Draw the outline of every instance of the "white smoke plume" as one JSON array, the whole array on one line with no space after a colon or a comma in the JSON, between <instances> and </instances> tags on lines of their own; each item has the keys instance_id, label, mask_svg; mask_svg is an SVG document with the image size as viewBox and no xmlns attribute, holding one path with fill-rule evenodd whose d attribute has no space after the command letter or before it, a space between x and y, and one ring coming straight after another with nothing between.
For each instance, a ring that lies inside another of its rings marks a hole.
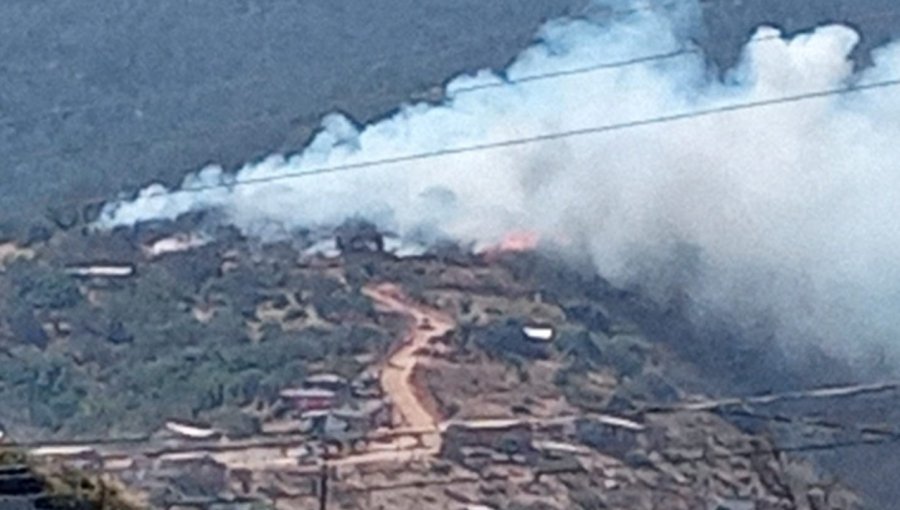
<instances>
[{"instance_id":1,"label":"white smoke plume","mask_svg":"<svg viewBox=\"0 0 900 510\"><path fill-rule=\"evenodd\" d=\"M101 222L109 227L209 208L221 209L238 227L251 231L272 222L291 227L335 222L359 214L404 235L427 231L466 241L489 241L510 230L529 230L589 251L600 273L618 283L666 276L674 247L688 245L699 248L703 278L690 286L696 297L736 316L766 314L774 318L785 341L803 336L848 353L862 346L900 344L900 256L900 93L890 88L510 148L469 153L339 173L191 193L164 194L161 186L150 186L135 199L108 205ZM360 128L339 114L324 118L320 134L297 156L273 156L229 176L214 166L189 177L182 187L264 178L320 168L621 122L827 89L900 75L900 45L887 46L875 54L876 66L856 75L848 56L859 39L853 29L830 25L787 40L771 28L761 27L736 68L719 77L698 54L555 79L502 86L454 95L454 90L504 80L491 72L459 77L446 85L448 99L439 105L405 104L390 118ZM536 43L522 53L504 73L510 79L676 50L685 44L667 17L641 11L609 23L564 19L543 26Z\"/></svg>"}]
</instances>

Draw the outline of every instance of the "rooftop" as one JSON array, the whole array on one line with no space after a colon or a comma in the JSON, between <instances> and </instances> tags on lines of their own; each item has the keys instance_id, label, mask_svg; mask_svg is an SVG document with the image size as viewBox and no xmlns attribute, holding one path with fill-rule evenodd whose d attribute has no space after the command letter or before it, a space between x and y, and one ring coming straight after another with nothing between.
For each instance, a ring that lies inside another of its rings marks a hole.
<instances>
[{"instance_id":1,"label":"rooftop","mask_svg":"<svg viewBox=\"0 0 900 510\"><path fill-rule=\"evenodd\" d=\"M523 333L528 339L539 341L549 341L553 339L555 331L551 326L525 326L523 329Z\"/></svg>"},{"instance_id":2,"label":"rooftop","mask_svg":"<svg viewBox=\"0 0 900 510\"><path fill-rule=\"evenodd\" d=\"M164 425L166 429L176 434L192 438L201 439L207 439L215 436L219 433L210 426L198 424L192 424L171 420Z\"/></svg>"},{"instance_id":3,"label":"rooftop","mask_svg":"<svg viewBox=\"0 0 900 510\"><path fill-rule=\"evenodd\" d=\"M335 398L335 392L330 390L315 388L288 388L280 391L280 396L287 399L308 398Z\"/></svg>"},{"instance_id":4,"label":"rooftop","mask_svg":"<svg viewBox=\"0 0 900 510\"><path fill-rule=\"evenodd\" d=\"M312 375L306 378L304 382L311 385L320 384L341 384L346 383L346 378L334 373L322 373Z\"/></svg>"},{"instance_id":5,"label":"rooftop","mask_svg":"<svg viewBox=\"0 0 900 510\"><path fill-rule=\"evenodd\" d=\"M474 430L480 430L503 429L514 427L528 423L524 421L516 419L483 419L481 420L451 421L446 424L447 427L459 427Z\"/></svg>"},{"instance_id":6,"label":"rooftop","mask_svg":"<svg viewBox=\"0 0 900 510\"><path fill-rule=\"evenodd\" d=\"M643 431L646 427L643 425L628 419L607 415L601 415L596 418L600 423L614 427L623 428L635 431Z\"/></svg>"},{"instance_id":7,"label":"rooftop","mask_svg":"<svg viewBox=\"0 0 900 510\"><path fill-rule=\"evenodd\" d=\"M85 264L81 265L70 265L64 271L71 276L90 277L127 277L132 276L135 272L135 267L131 264Z\"/></svg>"}]
</instances>

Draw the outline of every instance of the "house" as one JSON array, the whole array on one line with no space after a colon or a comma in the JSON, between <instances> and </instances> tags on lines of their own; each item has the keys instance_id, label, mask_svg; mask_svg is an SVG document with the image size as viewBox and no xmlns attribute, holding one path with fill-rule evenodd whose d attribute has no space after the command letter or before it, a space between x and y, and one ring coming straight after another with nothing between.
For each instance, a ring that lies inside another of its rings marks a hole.
<instances>
[{"instance_id":1,"label":"house","mask_svg":"<svg viewBox=\"0 0 900 510\"><path fill-rule=\"evenodd\" d=\"M359 398L380 398L383 393L380 383L380 374L376 371L366 371L361 374L351 382L351 392L354 397Z\"/></svg>"},{"instance_id":2,"label":"house","mask_svg":"<svg viewBox=\"0 0 900 510\"><path fill-rule=\"evenodd\" d=\"M522 328L522 332L525 338L531 342L542 343L549 342L553 340L555 336L555 331L552 326L535 324L527 325Z\"/></svg>"},{"instance_id":3,"label":"house","mask_svg":"<svg viewBox=\"0 0 900 510\"><path fill-rule=\"evenodd\" d=\"M340 439L348 437L360 437L364 436L374 429L390 425L391 417L391 407L383 401L372 399L347 405L334 409L316 409L303 412L300 418L301 422L301 430L318 437L333 439Z\"/></svg>"},{"instance_id":4,"label":"house","mask_svg":"<svg viewBox=\"0 0 900 510\"><path fill-rule=\"evenodd\" d=\"M181 233L168 237L160 238L143 246L143 252L149 258L155 258L170 253L174 253L186 251L203 246L208 243L207 239L198 235L189 233Z\"/></svg>"},{"instance_id":5,"label":"house","mask_svg":"<svg viewBox=\"0 0 900 510\"><path fill-rule=\"evenodd\" d=\"M221 433L210 426L206 424L191 423L183 421L170 420L165 423L165 430L173 434L178 437L194 440L198 440L215 439L221 437Z\"/></svg>"},{"instance_id":6,"label":"house","mask_svg":"<svg viewBox=\"0 0 900 510\"><path fill-rule=\"evenodd\" d=\"M334 410L333 413L336 417L348 423L349 428L352 430L365 433L378 428L390 426L392 422L392 417L391 406L387 403L379 399L369 399L356 402L352 405L345 406Z\"/></svg>"},{"instance_id":7,"label":"house","mask_svg":"<svg viewBox=\"0 0 900 510\"><path fill-rule=\"evenodd\" d=\"M531 424L525 421L517 420L479 420L477 421L451 422L442 432L441 456L460 463L466 463L469 452L479 452L486 451L498 453L510 458L517 456L524 457L526 461L533 461L539 454L533 444L533 430Z\"/></svg>"},{"instance_id":8,"label":"house","mask_svg":"<svg viewBox=\"0 0 900 510\"><path fill-rule=\"evenodd\" d=\"M133 276L137 270L133 264L110 264L98 264L70 265L65 268L64 272L70 276L82 278L127 278Z\"/></svg>"},{"instance_id":9,"label":"house","mask_svg":"<svg viewBox=\"0 0 900 510\"><path fill-rule=\"evenodd\" d=\"M281 391L280 396L282 400L288 403L297 411L326 410L332 408L336 400L336 394L334 391L320 388L289 388Z\"/></svg>"},{"instance_id":10,"label":"house","mask_svg":"<svg viewBox=\"0 0 900 510\"><path fill-rule=\"evenodd\" d=\"M638 445L638 436L645 431L646 427L636 422L622 418L608 415L601 415L582 418L576 421L576 434L581 442L599 451L612 456L621 458Z\"/></svg>"},{"instance_id":11,"label":"house","mask_svg":"<svg viewBox=\"0 0 900 510\"><path fill-rule=\"evenodd\" d=\"M326 239L328 240L319 241L308 247L301 254L301 259L304 263L312 265L318 261L322 265L328 266L335 261L333 259L339 258L341 254L341 250L337 248L335 239Z\"/></svg>"},{"instance_id":12,"label":"house","mask_svg":"<svg viewBox=\"0 0 900 510\"><path fill-rule=\"evenodd\" d=\"M627 419L610 415L599 415L595 417L598 422L604 425L615 429L628 431L632 433L637 433L642 432L647 429L645 426L632 420Z\"/></svg>"},{"instance_id":13,"label":"house","mask_svg":"<svg viewBox=\"0 0 900 510\"><path fill-rule=\"evenodd\" d=\"M169 480L168 484L173 492L187 498L198 498L209 499L216 498L229 487L228 467L217 461L207 454L200 456L176 456L160 459L155 471Z\"/></svg>"},{"instance_id":14,"label":"house","mask_svg":"<svg viewBox=\"0 0 900 510\"><path fill-rule=\"evenodd\" d=\"M345 433L349 430L349 424L344 420L338 417L330 410L311 410L303 413L300 419L302 424L301 429L304 432L318 438L332 438Z\"/></svg>"},{"instance_id":15,"label":"house","mask_svg":"<svg viewBox=\"0 0 900 510\"><path fill-rule=\"evenodd\" d=\"M86 456L91 456L96 454L95 450L89 446L81 445L60 445L58 446L44 446L32 449L29 454L34 457L61 457L72 458Z\"/></svg>"},{"instance_id":16,"label":"house","mask_svg":"<svg viewBox=\"0 0 900 510\"><path fill-rule=\"evenodd\" d=\"M303 387L310 389L320 389L337 392L347 387L348 381L343 377L337 374L329 373L322 373L320 374L315 374L308 377L304 380Z\"/></svg>"}]
</instances>

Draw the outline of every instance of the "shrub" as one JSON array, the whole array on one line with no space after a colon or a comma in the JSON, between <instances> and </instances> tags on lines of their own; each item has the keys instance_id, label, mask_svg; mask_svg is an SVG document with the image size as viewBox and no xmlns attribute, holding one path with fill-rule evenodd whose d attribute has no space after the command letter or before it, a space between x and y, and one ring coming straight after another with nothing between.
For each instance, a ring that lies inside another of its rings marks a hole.
<instances>
[{"instance_id":1,"label":"shrub","mask_svg":"<svg viewBox=\"0 0 900 510\"><path fill-rule=\"evenodd\" d=\"M41 266L30 262L21 261L11 265L9 271L19 296L28 304L35 308L56 309L61 309L73 306L80 300L81 296L77 286L72 278L60 271Z\"/></svg>"},{"instance_id":2,"label":"shrub","mask_svg":"<svg viewBox=\"0 0 900 510\"><path fill-rule=\"evenodd\" d=\"M494 323L484 327L473 327L468 329L467 336L474 340L475 344L493 358L513 363L523 359L528 360L545 359L548 355L548 346L526 340L522 332L522 323L515 320L509 320L503 323Z\"/></svg>"},{"instance_id":3,"label":"shrub","mask_svg":"<svg viewBox=\"0 0 900 510\"><path fill-rule=\"evenodd\" d=\"M604 356L606 362L614 368L621 377L634 377L642 371L647 358L646 348L644 344L628 336L616 336L608 345L605 351Z\"/></svg>"}]
</instances>

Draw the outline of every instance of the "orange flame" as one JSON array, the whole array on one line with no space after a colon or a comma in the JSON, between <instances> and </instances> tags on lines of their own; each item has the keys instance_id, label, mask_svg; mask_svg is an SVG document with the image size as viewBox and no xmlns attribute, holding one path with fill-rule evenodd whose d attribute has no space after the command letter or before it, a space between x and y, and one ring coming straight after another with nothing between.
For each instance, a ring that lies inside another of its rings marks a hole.
<instances>
[{"instance_id":1,"label":"orange flame","mask_svg":"<svg viewBox=\"0 0 900 510\"><path fill-rule=\"evenodd\" d=\"M515 231L505 234L494 250L504 252L518 252L531 251L537 248L539 240L538 233L527 231Z\"/></svg>"},{"instance_id":2,"label":"orange flame","mask_svg":"<svg viewBox=\"0 0 900 510\"><path fill-rule=\"evenodd\" d=\"M482 256L489 260L493 259L503 253L512 253L532 251L537 248L540 239L537 233L529 231L512 231L505 234L496 244L489 246L480 251Z\"/></svg>"}]
</instances>

